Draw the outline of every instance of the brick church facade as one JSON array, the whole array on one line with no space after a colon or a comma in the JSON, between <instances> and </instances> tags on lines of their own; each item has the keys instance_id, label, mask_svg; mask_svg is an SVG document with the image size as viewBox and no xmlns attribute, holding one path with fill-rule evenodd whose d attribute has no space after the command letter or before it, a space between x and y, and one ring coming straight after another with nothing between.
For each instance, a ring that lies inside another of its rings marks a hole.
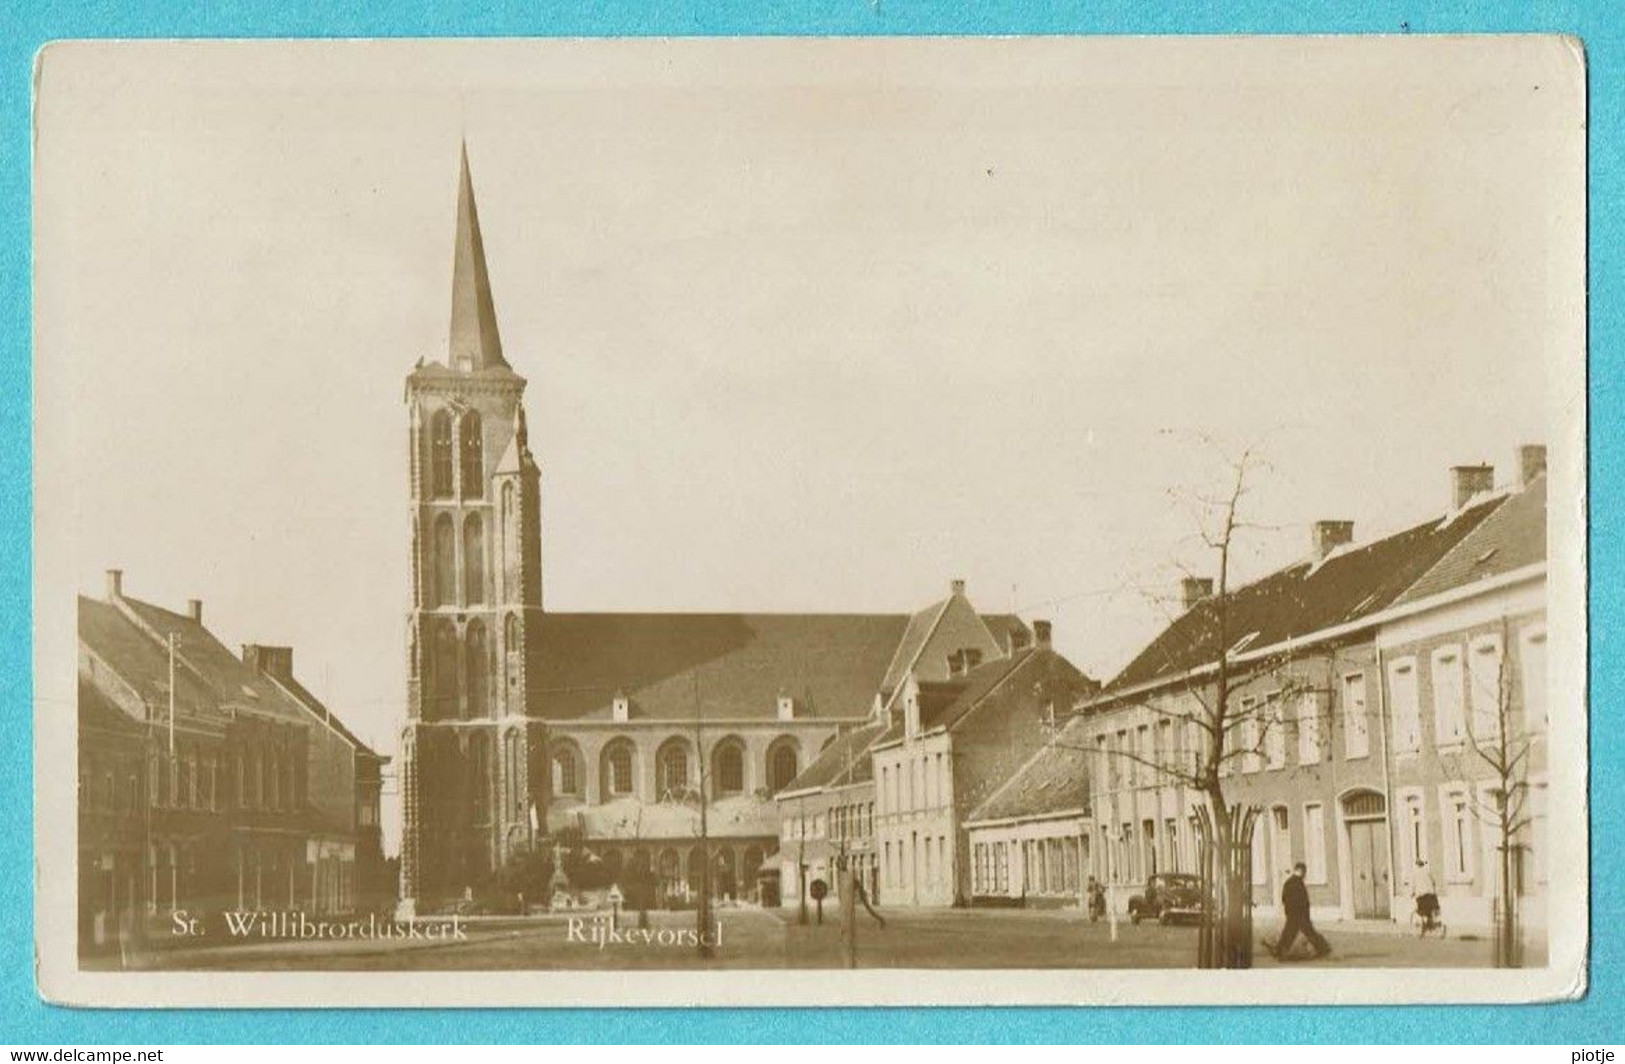
<instances>
[{"instance_id":1,"label":"brick church facade","mask_svg":"<svg viewBox=\"0 0 1625 1064\"><path fill-rule=\"evenodd\" d=\"M406 912L431 912L481 889L518 855L565 836L618 876L651 882L656 902L691 897L703 881L718 895L755 898L759 872L778 848L779 822L773 795L788 786L837 733L867 724L892 699L928 648L916 614L764 614L560 613L543 609L540 470L531 450L522 401L526 383L504 357L465 149L461 165L453 259L451 325L447 362L420 362L407 377L411 571L406 722L402 737L402 896ZM1014 652L1031 637L1014 616L976 614L957 581L944 603L957 602L977 630L961 640L990 654ZM961 647L933 645L926 657L943 657Z\"/></svg>"}]
</instances>

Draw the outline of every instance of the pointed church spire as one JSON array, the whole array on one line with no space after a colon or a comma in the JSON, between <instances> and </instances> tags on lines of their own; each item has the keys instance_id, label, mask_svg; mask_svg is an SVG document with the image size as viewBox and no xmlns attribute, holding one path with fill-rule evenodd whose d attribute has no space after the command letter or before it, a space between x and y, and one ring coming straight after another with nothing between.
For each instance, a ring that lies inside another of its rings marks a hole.
<instances>
[{"instance_id":1,"label":"pointed church spire","mask_svg":"<svg viewBox=\"0 0 1625 1064\"><path fill-rule=\"evenodd\" d=\"M508 366L503 358L470 172L465 140L462 144L453 268L449 355L452 369L475 370Z\"/></svg>"}]
</instances>

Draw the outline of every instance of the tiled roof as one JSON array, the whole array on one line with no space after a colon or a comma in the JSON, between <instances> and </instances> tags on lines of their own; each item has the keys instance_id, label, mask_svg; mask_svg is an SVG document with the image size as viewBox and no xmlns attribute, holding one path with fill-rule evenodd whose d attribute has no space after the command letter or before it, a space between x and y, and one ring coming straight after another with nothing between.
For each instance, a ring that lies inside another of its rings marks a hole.
<instances>
[{"instance_id":1,"label":"tiled roof","mask_svg":"<svg viewBox=\"0 0 1625 1064\"><path fill-rule=\"evenodd\" d=\"M872 762L868 751L886 730L884 722L874 721L836 736L804 770L784 789L787 793L817 788L845 786L872 781Z\"/></svg>"},{"instance_id":2,"label":"tiled roof","mask_svg":"<svg viewBox=\"0 0 1625 1064\"><path fill-rule=\"evenodd\" d=\"M177 655L207 681L221 704L232 704L273 715L303 719L307 711L280 689L268 678L255 673L201 624L190 617L126 596L123 600L161 639L174 632L176 638ZM160 646L159 658L167 656Z\"/></svg>"},{"instance_id":3,"label":"tiled roof","mask_svg":"<svg viewBox=\"0 0 1625 1064\"><path fill-rule=\"evenodd\" d=\"M888 695L902 684L911 666L927 640L933 628L951 600L942 600L917 612L910 617L900 640L896 646L878 690Z\"/></svg>"},{"instance_id":4,"label":"tiled roof","mask_svg":"<svg viewBox=\"0 0 1625 1064\"><path fill-rule=\"evenodd\" d=\"M1408 603L1544 561L1547 556L1546 477L1542 475L1513 495L1452 548L1397 600L1396 604Z\"/></svg>"},{"instance_id":5,"label":"tiled roof","mask_svg":"<svg viewBox=\"0 0 1625 1064\"><path fill-rule=\"evenodd\" d=\"M82 677L78 683L77 708L81 735L90 730L105 730L121 734L136 735L141 733L141 727L90 682Z\"/></svg>"},{"instance_id":6,"label":"tiled roof","mask_svg":"<svg viewBox=\"0 0 1625 1064\"><path fill-rule=\"evenodd\" d=\"M1035 817L1075 811L1087 811L1089 804L1089 756L1080 718L1072 721L1060 733L1055 742L1042 748L967 818L970 822Z\"/></svg>"},{"instance_id":7,"label":"tiled roof","mask_svg":"<svg viewBox=\"0 0 1625 1064\"><path fill-rule=\"evenodd\" d=\"M1464 509L1367 544L1337 549L1321 562L1301 561L1229 593L1226 614L1226 640L1232 649L1244 645L1261 648L1344 624L1386 608L1508 499L1502 494L1473 501ZM1166 628L1107 685L1103 695L1161 680L1169 680L1216 661L1219 655L1216 599L1207 599L1198 603Z\"/></svg>"},{"instance_id":8,"label":"tiled roof","mask_svg":"<svg viewBox=\"0 0 1625 1064\"><path fill-rule=\"evenodd\" d=\"M122 679L155 705L167 699L169 656L164 640L172 631L176 637L176 698L182 715L195 705L211 709L228 704L278 716L307 720L312 715L323 718L360 752L378 757L309 691L290 676L275 680L248 667L200 623L187 616L126 596L122 600L156 638L110 602L80 596L78 600L78 637Z\"/></svg>"},{"instance_id":9,"label":"tiled roof","mask_svg":"<svg viewBox=\"0 0 1625 1064\"><path fill-rule=\"evenodd\" d=\"M608 719L616 693L629 697L632 719L694 719L697 710L710 720L774 719L780 693L795 698L797 719L866 718L911 619L901 615L783 614L546 613L527 630L540 671L530 677L536 685L533 712L549 719Z\"/></svg>"},{"instance_id":10,"label":"tiled roof","mask_svg":"<svg viewBox=\"0 0 1625 1064\"><path fill-rule=\"evenodd\" d=\"M1065 701L1093 691L1097 685L1053 650L1044 647L1032 646L982 664L962 677L946 682L922 682L919 686L920 705L919 710L921 731L942 727L951 730L998 689L1003 682L1028 664L1038 662L1047 657L1062 665L1074 679ZM904 712L897 711L885 733L876 742L891 742L904 736Z\"/></svg>"},{"instance_id":11,"label":"tiled roof","mask_svg":"<svg viewBox=\"0 0 1625 1064\"><path fill-rule=\"evenodd\" d=\"M78 635L80 640L150 704L161 707L167 700L169 659L166 648L154 640L114 605L80 595L78 599ZM178 667L176 674L176 702L182 714L200 707L211 709L219 703L218 696L189 670ZM188 661L185 650L178 650L178 657Z\"/></svg>"}]
</instances>

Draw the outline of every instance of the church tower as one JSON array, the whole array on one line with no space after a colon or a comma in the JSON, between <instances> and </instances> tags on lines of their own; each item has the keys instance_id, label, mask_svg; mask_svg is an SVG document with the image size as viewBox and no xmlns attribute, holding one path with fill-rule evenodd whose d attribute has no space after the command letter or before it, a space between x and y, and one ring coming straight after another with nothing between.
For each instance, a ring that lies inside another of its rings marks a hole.
<instances>
[{"instance_id":1,"label":"church tower","mask_svg":"<svg viewBox=\"0 0 1625 1064\"><path fill-rule=\"evenodd\" d=\"M410 518L407 720L402 739L402 898L407 912L418 911L479 887L515 849L528 845L545 820L546 779L542 728L527 711L526 652L539 636L541 606L539 470L529 450L522 397L526 382L504 360L465 144L461 155L453 256L449 340L446 362L421 361L407 378Z\"/></svg>"}]
</instances>

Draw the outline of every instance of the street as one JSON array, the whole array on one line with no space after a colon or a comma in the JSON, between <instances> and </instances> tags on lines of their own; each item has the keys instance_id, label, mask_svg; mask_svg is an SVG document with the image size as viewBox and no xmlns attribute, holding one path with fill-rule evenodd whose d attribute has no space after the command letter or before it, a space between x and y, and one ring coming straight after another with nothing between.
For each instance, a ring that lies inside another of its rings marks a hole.
<instances>
[{"instance_id":1,"label":"street","mask_svg":"<svg viewBox=\"0 0 1625 1064\"><path fill-rule=\"evenodd\" d=\"M700 958L692 936L696 927L694 913L651 913L646 931L636 931L636 917L626 917L613 936L597 917L481 921L467 924L466 939L427 943L392 940L353 942L277 942L164 949L130 961L129 967L181 970L644 970L709 968L834 969L844 966L838 914L831 908L823 925L800 925L793 910L725 909L717 913L721 938L711 959ZM1195 929L1123 922L1114 943L1107 922L1092 923L1072 910L899 910L887 912L884 930L864 915L858 930L859 967L959 969L1074 968L1180 968L1194 965ZM1331 957L1303 964L1308 967L1489 967L1491 947L1487 937L1419 940L1396 929L1372 929L1330 924L1321 929L1334 949ZM1544 964L1542 947L1531 941L1525 964ZM1262 969L1279 964L1259 947L1254 964ZM1260 936L1274 937L1276 926L1266 919L1257 929Z\"/></svg>"}]
</instances>

